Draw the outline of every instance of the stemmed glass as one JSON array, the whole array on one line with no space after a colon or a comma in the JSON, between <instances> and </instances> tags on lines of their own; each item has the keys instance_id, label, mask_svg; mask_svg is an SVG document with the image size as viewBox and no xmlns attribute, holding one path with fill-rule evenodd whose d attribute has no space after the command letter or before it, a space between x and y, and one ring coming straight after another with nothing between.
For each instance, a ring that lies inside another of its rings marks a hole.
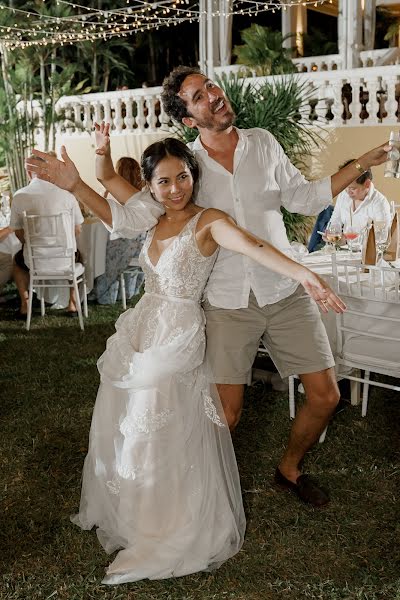
<instances>
[{"instance_id":1,"label":"stemmed glass","mask_svg":"<svg viewBox=\"0 0 400 600\"><path fill-rule=\"evenodd\" d=\"M340 221L334 221L330 220L328 224L325 231L325 237L328 243L326 247L327 249L326 251L331 253L335 252L336 247L335 246L336 243L339 242L342 236L342 225Z\"/></svg>"},{"instance_id":2,"label":"stemmed glass","mask_svg":"<svg viewBox=\"0 0 400 600\"><path fill-rule=\"evenodd\" d=\"M390 243L390 225L384 221L374 222L375 238L376 245L377 251L377 264L379 264L383 258L384 253L388 247Z\"/></svg>"},{"instance_id":3,"label":"stemmed glass","mask_svg":"<svg viewBox=\"0 0 400 600\"><path fill-rule=\"evenodd\" d=\"M354 251L353 246L353 242L359 237L361 232L360 233L359 228L353 225L349 224L348 224L344 226L343 235L347 242L350 252L350 256L353 256Z\"/></svg>"}]
</instances>

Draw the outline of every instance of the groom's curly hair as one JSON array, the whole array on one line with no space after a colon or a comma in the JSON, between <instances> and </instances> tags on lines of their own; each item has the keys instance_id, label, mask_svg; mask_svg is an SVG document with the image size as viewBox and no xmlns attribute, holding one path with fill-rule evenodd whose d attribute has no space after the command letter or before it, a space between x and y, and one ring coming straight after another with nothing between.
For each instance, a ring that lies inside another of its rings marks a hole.
<instances>
[{"instance_id":1,"label":"groom's curly hair","mask_svg":"<svg viewBox=\"0 0 400 600\"><path fill-rule=\"evenodd\" d=\"M180 124L183 118L191 116L187 109L185 101L178 96L182 83L188 76L196 74L205 75L196 67L179 66L172 71L163 81L163 90L161 96L161 100L165 111L167 115Z\"/></svg>"}]
</instances>

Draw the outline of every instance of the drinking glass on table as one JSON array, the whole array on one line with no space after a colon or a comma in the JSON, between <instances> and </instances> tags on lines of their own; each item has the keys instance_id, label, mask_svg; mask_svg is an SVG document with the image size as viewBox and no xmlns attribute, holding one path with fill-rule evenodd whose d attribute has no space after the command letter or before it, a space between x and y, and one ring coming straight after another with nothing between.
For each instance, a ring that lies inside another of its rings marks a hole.
<instances>
[{"instance_id":1,"label":"drinking glass on table","mask_svg":"<svg viewBox=\"0 0 400 600\"><path fill-rule=\"evenodd\" d=\"M348 247L350 251L350 255L352 256L354 252L354 248L353 245L356 240L360 237L361 233L360 229L356 226L351 224L346 224L343 231L343 235L347 242Z\"/></svg>"},{"instance_id":2,"label":"drinking glass on table","mask_svg":"<svg viewBox=\"0 0 400 600\"><path fill-rule=\"evenodd\" d=\"M383 258L384 252L386 251L390 243L390 224L384 220L380 221L374 221L375 239L377 251L377 265Z\"/></svg>"},{"instance_id":3,"label":"drinking glass on table","mask_svg":"<svg viewBox=\"0 0 400 600\"><path fill-rule=\"evenodd\" d=\"M329 252L335 252L336 247L335 244L341 240L342 236L342 225L340 221L334 221L330 220L328 224L324 233L327 242L326 251Z\"/></svg>"}]
</instances>

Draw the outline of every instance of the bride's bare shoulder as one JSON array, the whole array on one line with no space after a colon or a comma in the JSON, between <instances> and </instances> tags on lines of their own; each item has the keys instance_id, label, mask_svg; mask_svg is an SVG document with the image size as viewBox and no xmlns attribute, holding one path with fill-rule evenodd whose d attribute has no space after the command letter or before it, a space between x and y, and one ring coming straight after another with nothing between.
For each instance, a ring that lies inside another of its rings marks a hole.
<instances>
[{"instance_id":1,"label":"bride's bare shoulder","mask_svg":"<svg viewBox=\"0 0 400 600\"><path fill-rule=\"evenodd\" d=\"M221 210L214 208L208 208L203 210L202 214L199 220L199 227L209 225L213 222L217 220L224 219L231 219L231 217L225 212Z\"/></svg>"}]
</instances>

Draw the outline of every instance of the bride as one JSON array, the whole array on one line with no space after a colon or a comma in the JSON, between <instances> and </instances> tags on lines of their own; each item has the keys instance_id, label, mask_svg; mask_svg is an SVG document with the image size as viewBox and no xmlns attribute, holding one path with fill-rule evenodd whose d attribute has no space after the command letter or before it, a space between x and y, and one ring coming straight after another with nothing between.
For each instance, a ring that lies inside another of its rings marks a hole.
<instances>
[{"instance_id":1,"label":"bride","mask_svg":"<svg viewBox=\"0 0 400 600\"><path fill-rule=\"evenodd\" d=\"M192 202L193 187L199 175L195 157L183 143L172 137L148 146L142 157L142 172L153 197L163 208L152 216L143 199L134 197L123 206L104 199L83 183L73 163L63 149L63 162L36 150L37 159L28 159L30 169L42 178L70 191L111 227L117 215L136 223L138 229L151 226L140 257L146 283L145 293L136 306L122 314L98 364L101 380L92 420L88 455L85 460L80 512L71 520L86 531L95 526L100 543L108 553L120 550L107 570L104 583L113 584L135 581L145 578L162 579L216 568L239 551L243 542L245 523L238 472L231 439L209 365L204 362L205 342L205 318L200 304L203 290L215 261L219 245L244 254L268 268L298 280L317 302L340 312L345 306L318 276L290 259L266 242L237 227L231 218L218 209L203 209ZM132 197L138 191L123 180L124 191Z\"/></svg>"}]
</instances>

